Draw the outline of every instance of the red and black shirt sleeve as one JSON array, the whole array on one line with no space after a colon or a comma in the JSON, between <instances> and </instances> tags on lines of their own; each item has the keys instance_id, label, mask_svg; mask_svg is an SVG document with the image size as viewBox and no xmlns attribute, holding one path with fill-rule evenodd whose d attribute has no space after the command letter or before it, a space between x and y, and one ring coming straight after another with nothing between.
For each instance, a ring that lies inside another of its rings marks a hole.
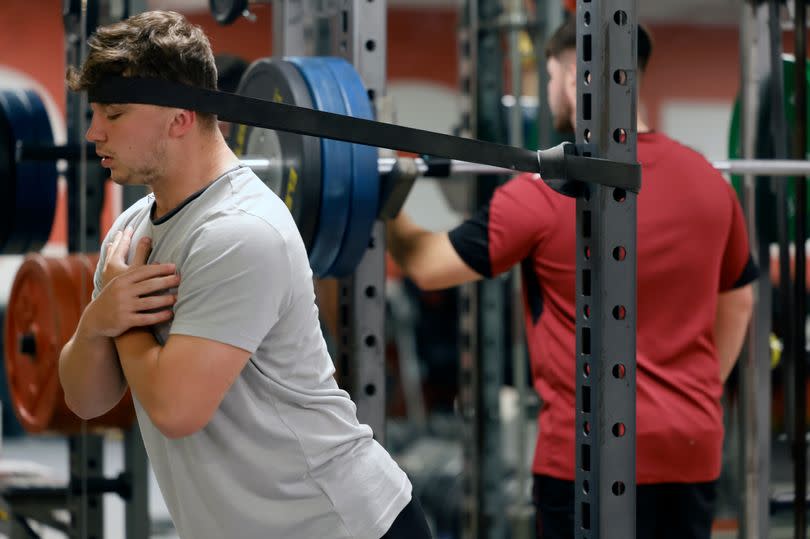
<instances>
[{"instance_id":1,"label":"red and black shirt sleeve","mask_svg":"<svg viewBox=\"0 0 810 539\"><path fill-rule=\"evenodd\" d=\"M449 232L449 238L454 248L465 263L482 276L491 277L506 271L531 256L538 244L547 233L555 218L549 208L553 202L551 190L536 175L523 174L512 179L497 189L490 201L473 216Z\"/></svg>"},{"instance_id":2,"label":"red and black shirt sleeve","mask_svg":"<svg viewBox=\"0 0 810 539\"><path fill-rule=\"evenodd\" d=\"M733 189L729 184L728 191L732 207L732 216L729 233L721 267L719 292L725 292L742 287L754 281L759 275L759 269L752 258L745 220L738 199Z\"/></svg>"}]
</instances>

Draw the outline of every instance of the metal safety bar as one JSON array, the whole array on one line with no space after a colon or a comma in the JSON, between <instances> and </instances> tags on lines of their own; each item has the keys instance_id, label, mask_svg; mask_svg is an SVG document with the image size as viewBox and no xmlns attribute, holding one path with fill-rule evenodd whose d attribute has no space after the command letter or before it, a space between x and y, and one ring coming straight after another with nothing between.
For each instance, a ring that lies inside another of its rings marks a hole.
<instances>
[{"instance_id":1,"label":"metal safety bar","mask_svg":"<svg viewBox=\"0 0 810 539\"><path fill-rule=\"evenodd\" d=\"M723 160L713 161L712 164L719 172L726 172L734 174L747 174L761 176L806 176L810 175L810 161L800 160L746 159L738 159L734 160Z\"/></svg>"}]
</instances>

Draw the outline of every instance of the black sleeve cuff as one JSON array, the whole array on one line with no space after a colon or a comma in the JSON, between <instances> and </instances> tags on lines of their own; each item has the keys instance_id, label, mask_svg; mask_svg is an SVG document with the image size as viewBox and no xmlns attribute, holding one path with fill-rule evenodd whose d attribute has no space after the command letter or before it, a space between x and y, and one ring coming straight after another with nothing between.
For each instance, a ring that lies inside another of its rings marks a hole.
<instances>
[{"instance_id":1,"label":"black sleeve cuff","mask_svg":"<svg viewBox=\"0 0 810 539\"><path fill-rule=\"evenodd\" d=\"M758 278L760 273L758 267L750 255L749 259L739 278L737 280L731 288L734 289L742 287L749 284Z\"/></svg>"},{"instance_id":2,"label":"black sleeve cuff","mask_svg":"<svg viewBox=\"0 0 810 539\"><path fill-rule=\"evenodd\" d=\"M492 269L490 260L488 227L489 217L489 205L487 204L475 215L462 223L448 233L449 240L456 251L465 263L472 269L484 277L492 277Z\"/></svg>"}]
</instances>

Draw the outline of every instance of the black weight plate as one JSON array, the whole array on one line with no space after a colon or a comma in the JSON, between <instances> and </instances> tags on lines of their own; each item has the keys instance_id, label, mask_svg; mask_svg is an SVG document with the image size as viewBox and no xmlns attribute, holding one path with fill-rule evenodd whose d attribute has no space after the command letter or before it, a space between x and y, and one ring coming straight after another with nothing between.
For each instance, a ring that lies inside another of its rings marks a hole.
<instances>
[{"instance_id":1,"label":"black weight plate","mask_svg":"<svg viewBox=\"0 0 810 539\"><path fill-rule=\"evenodd\" d=\"M321 144L318 138L242 125L238 125L231 131L230 146L240 158L257 157L269 159L274 164L268 171L256 171L259 176L286 204L290 210L302 236L307 251L311 252L317 229L322 197L321 154ZM312 100L307 85L297 68L287 62L277 59L264 58L256 61L247 69L240 82L237 93L244 96L265 99L313 109Z\"/></svg>"},{"instance_id":2,"label":"black weight plate","mask_svg":"<svg viewBox=\"0 0 810 539\"><path fill-rule=\"evenodd\" d=\"M29 252L41 250L48 240L52 229L56 207L58 188L58 173L55 161L37 161L35 165L38 186L35 190L35 196L36 214L42 216L34 222L30 232L30 242L27 248ZM54 144L53 133L45 105L36 92L30 88L23 92L31 115L31 126L35 140L42 146L50 146Z\"/></svg>"},{"instance_id":3,"label":"black weight plate","mask_svg":"<svg viewBox=\"0 0 810 539\"><path fill-rule=\"evenodd\" d=\"M14 157L18 141L32 145L52 144L53 140L45 108L35 91L4 88L0 90L0 142L3 147L0 151L0 162L4 168L3 184L2 217L0 221L0 254L20 254L43 246L48 237L54 218L56 198L56 180L55 165L38 162L15 162ZM53 174L46 174L47 170L53 170Z\"/></svg>"},{"instance_id":4,"label":"black weight plate","mask_svg":"<svg viewBox=\"0 0 810 539\"><path fill-rule=\"evenodd\" d=\"M228 25L233 23L248 7L248 0L209 0L209 7L212 14L216 21L222 25Z\"/></svg>"},{"instance_id":5,"label":"black weight plate","mask_svg":"<svg viewBox=\"0 0 810 539\"><path fill-rule=\"evenodd\" d=\"M6 103L2 96L4 92L0 91L0 225L0 254L12 254L8 248L8 243L14 228L16 181L15 149L16 145L16 138L6 114Z\"/></svg>"}]
</instances>

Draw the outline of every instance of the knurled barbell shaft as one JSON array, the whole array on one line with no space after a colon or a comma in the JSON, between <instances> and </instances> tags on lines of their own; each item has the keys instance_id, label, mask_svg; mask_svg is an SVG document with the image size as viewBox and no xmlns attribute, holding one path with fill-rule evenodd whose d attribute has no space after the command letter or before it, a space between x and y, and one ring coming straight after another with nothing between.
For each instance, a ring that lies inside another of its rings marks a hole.
<instances>
[{"instance_id":1,"label":"knurled barbell shaft","mask_svg":"<svg viewBox=\"0 0 810 539\"><path fill-rule=\"evenodd\" d=\"M810 161L796 160L752 159L734 159L732 160L716 160L711 163L718 171L733 174L750 174L760 176L810 176ZM431 160L427 161L416 157L416 164L421 176L438 177L459 174L480 174L503 175L515 174L514 170L505 168L457 160ZM61 159L75 161L80 158L82 146L84 147L86 157L91 160L97 158L94 144L80 145L35 145L18 143L16 157L18 161L53 161ZM273 159L260 156L247 156L241 161L258 172L267 171L273 164ZM389 174L399 157L383 157L378 160L379 174Z\"/></svg>"},{"instance_id":2,"label":"knurled barbell shaft","mask_svg":"<svg viewBox=\"0 0 810 539\"><path fill-rule=\"evenodd\" d=\"M717 171L735 174L751 174L761 176L810 176L810 162L799 160L771 160L767 159L755 160L737 159L735 160L716 160L711 163ZM420 175L431 177L442 177L458 174L476 174L509 175L515 174L514 170L492 166L456 160L426 161L420 158L414 158ZM260 173L274 167L274 160L257 156L247 156L241 160L247 166ZM378 159L378 169L380 174L388 174L392 169L399 158L393 157L383 157Z\"/></svg>"},{"instance_id":3,"label":"knurled barbell shaft","mask_svg":"<svg viewBox=\"0 0 810 539\"><path fill-rule=\"evenodd\" d=\"M449 175L449 173L456 174L468 173L502 175L515 174L515 170L455 160L449 161L443 160L437 164L431 160L426 162L423 158L414 158L419 172L423 176L440 177ZM255 156L246 156L240 160L245 165L251 168L258 173L262 173L274 168L278 168L280 164L278 160ZM391 157L378 158L378 169L381 176L390 173L399 158Z\"/></svg>"},{"instance_id":4,"label":"knurled barbell shaft","mask_svg":"<svg viewBox=\"0 0 810 539\"><path fill-rule=\"evenodd\" d=\"M87 159L94 159L99 158L95 152L95 145L91 144L83 145L43 145L25 144L18 140L16 151L16 159L18 162L27 161L55 161L61 159L72 161L79 161L82 149L83 147Z\"/></svg>"}]
</instances>

